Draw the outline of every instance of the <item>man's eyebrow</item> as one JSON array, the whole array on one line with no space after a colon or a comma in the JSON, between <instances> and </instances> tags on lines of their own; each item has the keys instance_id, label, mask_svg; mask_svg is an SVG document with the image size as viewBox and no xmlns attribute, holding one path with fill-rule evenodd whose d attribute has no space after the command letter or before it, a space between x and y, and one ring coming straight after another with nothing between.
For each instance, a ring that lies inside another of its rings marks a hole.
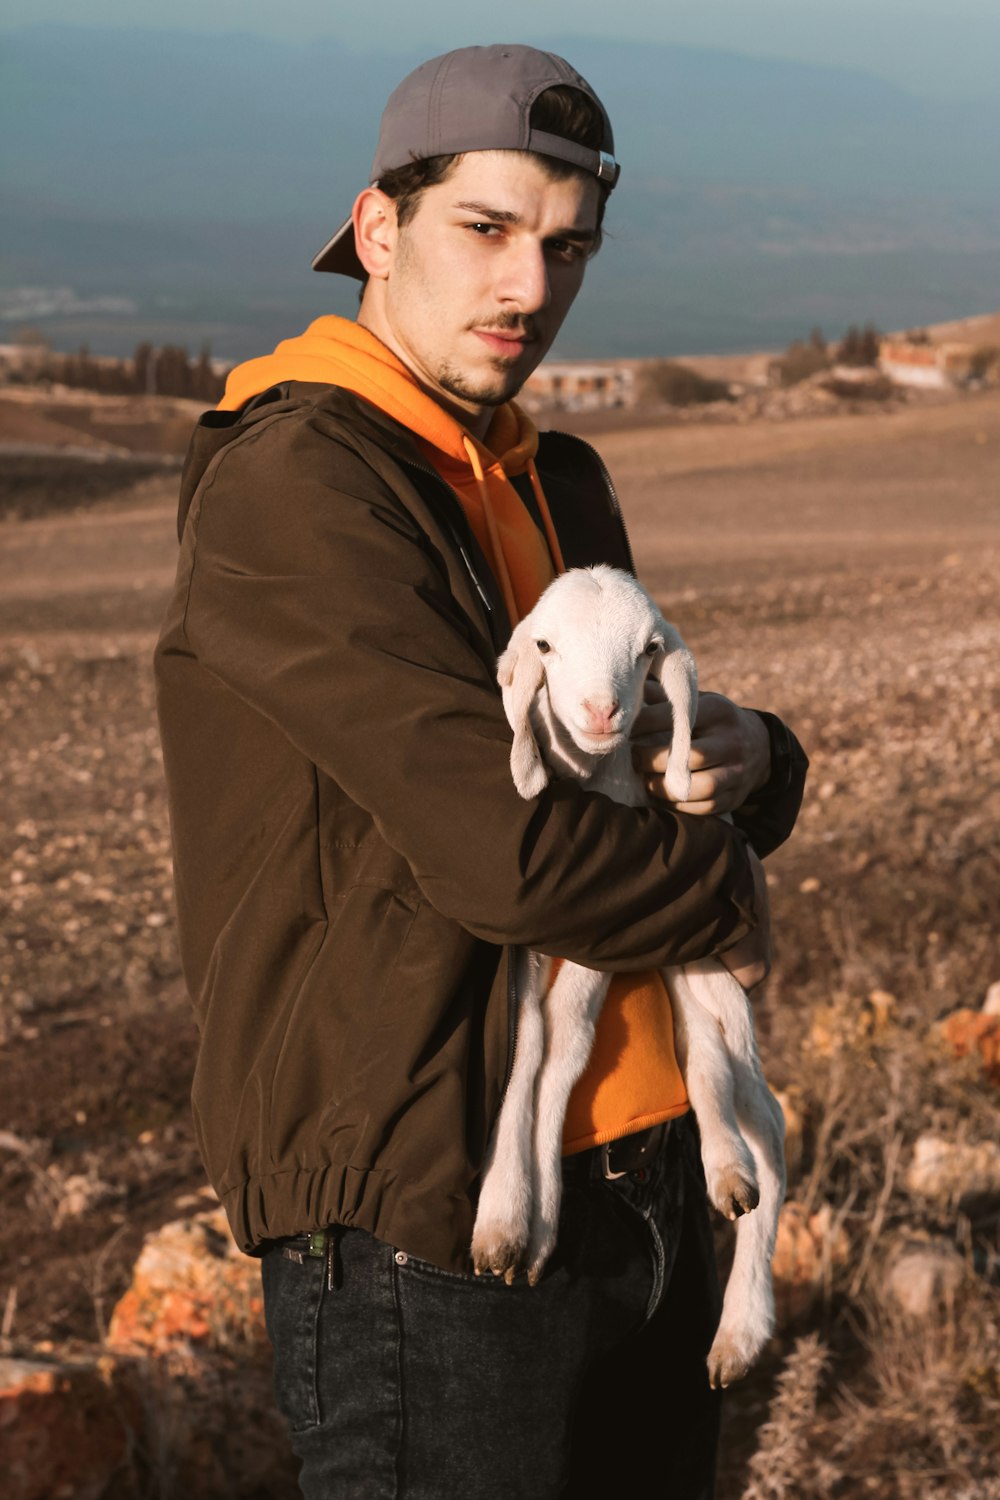
<instances>
[{"instance_id":1,"label":"man's eyebrow","mask_svg":"<svg viewBox=\"0 0 1000 1500\"><path fill-rule=\"evenodd\" d=\"M522 223L522 216L513 211L498 209L482 203L473 201L464 201L453 204L454 209L474 214L479 218L494 223L516 225ZM596 230L581 229L572 227L555 231L549 238L557 238L570 240L582 243L592 243L597 237Z\"/></svg>"},{"instance_id":2,"label":"man's eyebrow","mask_svg":"<svg viewBox=\"0 0 1000 1500\"><path fill-rule=\"evenodd\" d=\"M479 217L498 223L517 224L521 222L521 216L512 211L496 209L478 202L467 201L455 203L454 207L462 211L474 213Z\"/></svg>"}]
</instances>

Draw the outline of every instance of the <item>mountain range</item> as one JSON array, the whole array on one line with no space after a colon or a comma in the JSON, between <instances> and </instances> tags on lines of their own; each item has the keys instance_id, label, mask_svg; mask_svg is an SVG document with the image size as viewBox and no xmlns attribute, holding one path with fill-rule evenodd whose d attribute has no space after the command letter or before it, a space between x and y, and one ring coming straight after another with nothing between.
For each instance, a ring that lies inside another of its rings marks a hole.
<instances>
[{"instance_id":1,"label":"mountain range","mask_svg":"<svg viewBox=\"0 0 1000 1500\"><path fill-rule=\"evenodd\" d=\"M320 311L352 312L356 293L342 278L315 277L308 265L367 178L381 107L392 87L421 57L389 50L349 51L334 42L35 25L6 35L0 60L6 230L0 256L0 318L36 322L60 348L85 340L97 352L125 352L140 338L197 345L206 340L224 358L257 353ZM863 71L753 58L721 51L554 37L546 44L570 58L598 90L612 115L623 173L608 210L608 239L557 350L564 355L643 355L778 346L820 324L831 336L853 321L890 327L947 319L996 307L1000 264L1000 100L929 103Z\"/></svg>"}]
</instances>

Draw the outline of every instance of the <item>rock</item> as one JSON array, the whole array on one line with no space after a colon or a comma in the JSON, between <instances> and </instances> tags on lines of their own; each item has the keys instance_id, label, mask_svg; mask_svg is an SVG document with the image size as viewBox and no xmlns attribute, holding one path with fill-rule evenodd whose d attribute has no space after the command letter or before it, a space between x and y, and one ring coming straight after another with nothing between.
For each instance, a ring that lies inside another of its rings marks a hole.
<instances>
[{"instance_id":1,"label":"rock","mask_svg":"<svg viewBox=\"0 0 1000 1500\"><path fill-rule=\"evenodd\" d=\"M103 1181L92 1172L69 1175L62 1180L53 1215L53 1228L59 1228L69 1219L82 1217L99 1205L123 1196L123 1190Z\"/></svg>"},{"instance_id":2,"label":"rock","mask_svg":"<svg viewBox=\"0 0 1000 1500\"><path fill-rule=\"evenodd\" d=\"M855 1049L867 1052L874 1045L884 1045L895 1023L897 1004L896 997L883 989L872 989L863 1000L844 994L827 1003L816 1006L813 1013L808 1040L811 1050L820 1057L830 1058L839 1052Z\"/></svg>"},{"instance_id":3,"label":"rock","mask_svg":"<svg viewBox=\"0 0 1000 1500\"><path fill-rule=\"evenodd\" d=\"M967 1143L924 1132L915 1142L912 1158L905 1177L905 1183L909 1191L924 1197L957 1201L1000 1194L1000 1144L994 1141Z\"/></svg>"},{"instance_id":4,"label":"rock","mask_svg":"<svg viewBox=\"0 0 1000 1500\"><path fill-rule=\"evenodd\" d=\"M883 1294L886 1300L895 1304L906 1314L915 1318L925 1318L954 1296L966 1276L965 1263L954 1245L946 1240L939 1238L925 1240L911 1239L902 1243L891 1257L883 1280Z\"/></svg>"},{"instance_id":5,"label":"rock","mask_svg":"<svg viewBox=\"0 0 1000 1500\"><path fill-rule=\"evenodd\" d=\"M940 1022L937 1031L957 1058L962 1058L978 1052L982 1061L983 1072L990 1083L1000 1087L1000 1014L985 1008L981 1012L966 1008L957 1010ZM992 1005L991 995L995 987L987 994L986 1005Z\"/></svg>"},{"instance_id":6,"label":"rock","mask_svg":"<svg viewBox=\"0 0 1000 1500\"><path fill-rule=\"evenodd\" d=\"M239 1253L232 1240L224 1212L220 1208L167 1224L145 1239L133 1272L132 1283L111 1314L108 1335L109 1348L121 1351L183 1349L196 1346L232 1350L235 1346L266 1345L258 1260Z\"/></svg>"},{"instance_id":7,"label":"rock","mask_svg":"<svg viewBox=\"0 0 1000 1500\"><path fill-rule=\"evenodd\" d=\"M790 1200L782 1207L772 1265L778 1325L782 1326L806 1313L829 1280L834 1268L847 1264L849 1243L843 1228L834 1226L833 1211L829 1204L824 1204L811 1216L800 1203Z\"/></svg>"},{"instance_id":8,"label":"rock","mask_svg":"<svg viewBox=\"0 0 1000 1500\"><path fill-rule=\"evenodd\" d=\"M84 1362L46 1362L24 1359L0 1359L0 1450L2 1458L4 1500L99 1500L113 1480L129 1473L137 1405L116 1386L113 1361L103 1356Z\"/></svg>"}]
</instances>

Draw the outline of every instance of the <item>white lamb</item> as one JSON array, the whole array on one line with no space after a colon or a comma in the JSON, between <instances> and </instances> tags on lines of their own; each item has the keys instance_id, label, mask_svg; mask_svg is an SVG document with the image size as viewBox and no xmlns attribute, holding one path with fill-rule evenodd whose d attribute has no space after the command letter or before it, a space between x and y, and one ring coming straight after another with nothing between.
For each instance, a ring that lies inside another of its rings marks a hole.
<instances>
[{"instance_id":1,"label":"white lamb","mask_svg":"<svg viewBox=\"0 0 1000 1500\"><path fill-rule=\"evenodd\" d=\"M643 701L647 676L658 678L672 707L673 736L665 785L673 800L686 801L690 784L688 761L697 693L695 663L680 637L634 578L613 568L572 569L549 586L530 615L518 625L497 667L505 709L515 735L510 764L516 788L525 799L538 795L551 777L574 778L628 806L647 802L641 778L632 767L629 733ZM727 1385L747 1372L773 1331L774 1313L771 1261L785 1184L782 1114L762 1075L748 997L723 964L713 959L663 970L672 1003L678 1057L699 1126L709 1198L719 1211L738 1222L735 1256L708 1368L712 1385ZM565 961L547 994L551 959L525 952L519 977L518 1041L509 1085L488 1153L472 1244L473 1267L512 1279L523 1268L534 1285L554 1247L561 1194L561 1145L565 1112L571 1089L585 1067L610 976Z\"/></svg>"}]
</instances>

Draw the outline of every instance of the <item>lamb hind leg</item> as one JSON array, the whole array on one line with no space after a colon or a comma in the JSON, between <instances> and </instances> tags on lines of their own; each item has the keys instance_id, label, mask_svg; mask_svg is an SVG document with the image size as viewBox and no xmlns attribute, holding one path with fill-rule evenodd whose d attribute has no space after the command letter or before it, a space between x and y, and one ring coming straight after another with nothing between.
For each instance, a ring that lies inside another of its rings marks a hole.
<instances>
[{"instance_id":1,"label":"lamb hind leg","mask_svg":"<svg viewBox=\"0 0 1000 1500\"><path fill-rule=\"evenodd\" d=\"M752 1152L761 1197L756 1212L739 1220L736 1231L736 1249L719 1326L708 1360L711 1384L724 1386L743 1376L760 1355L774 1327L774 1302L771 1266L779 1215L785 1192L784 1122L779 1105L767 1085L759 1059L750 1001L731 975L717 962L707 961L686 971L692 994L705 1013L711 1014L723 1040L731 1076L732 1096L739 1130Z\"/></svg>"},{"instance_id":2,"label":"lamb hind leg","mask_svg":"<svg viewBox=\"0 0 1000 1500\"><path fill-rule=\"evenodd\" d=\"M744 1374L759 1356L772 1333L775 1319L772 1263L781 1207L785 1197L784 1120L779 1104L765 1083L752 1034L749 1054L741 1050L733 1059L736 1107L741 1128L753 1150L760 1186L760 1204L755 1214L737 1224L735 1255L726 1290L722 1316L709 1358L709 1373L713 1385L727 1385Z\"/></svg>"},{"instance_id":3,"label":"lamb hind leg","mask_svg":"<svg viewBox=\"0 0 1000 1500\"><path fill-rule=\"evenodd\" d=\"M679 1057L691 1105L698 1120L708 1195L714 1207L732 1221L756 1208L760 1195L753 1155L740 1130L736 1112L731 1061L724 1037L713 1012L699 998L699 987L704 987L705 978L682 969L668 969L663 972L671 996Z\"/></svg>"},{"instance_id":4,"label":"lamb hind leg","mask_svg":"<svg viewBox=\"0 0 1000 1500\"><path fill-rule=\"evenodd\" d=\"M781 1205L784 1199L783 1121L780 1108L769 1091L764 1091L750 1117L742 1119L757 1164L760 1187L760 1205L754 1213L739 1220L736 1227L736 1250L726 1289L720 1323L707 1361L711 1385L724 1387L743 1376L756 1361L774 1330L774 1293L771 1266Z\"/></svg>"},{"instance_id":5,"label":"lamb hind leg","mask_svg":"<svg viewBox=\"0 0 1000 1500\"><path fill-rule=\"evenodd\" d=\"M528 1258L528 1280L535 1286L556 1243L562 1189L562 1143L566 1110L572 1088L584 1071L592 1046L595 1027L611 977L567 962L563 964L545 1001L545 1050L536 1093L533 1153L535 1187Z\"/></svg>"}]
</instances>

